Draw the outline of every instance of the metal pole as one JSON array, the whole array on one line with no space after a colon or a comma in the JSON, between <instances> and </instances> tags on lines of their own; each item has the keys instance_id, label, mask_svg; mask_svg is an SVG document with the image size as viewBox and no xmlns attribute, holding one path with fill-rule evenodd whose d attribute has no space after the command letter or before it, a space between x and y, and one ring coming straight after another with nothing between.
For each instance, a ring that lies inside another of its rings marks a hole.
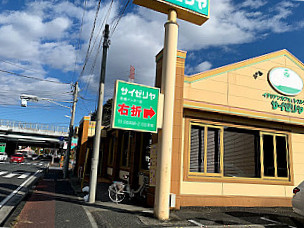
<instances>
[{"instance_id":1,"label":"metal pole","mask_svg":"<svg viewBox=\"0 0 304 228\"><path fill-rule=\"evenodd\" d=\"M157 156L157 168L156 185L155 194L154 213L157 218L161 220L165 220L169 219L169 206L171 182L171 168L172 146L173 125L174 99L175 89L176 67L177 50L178 30L178 25L176 21L177 14L175 10L170 10L168 16L168 20L165 25L165 41L163 53L162 82L164 82L164 88L162 84L164 96L164 115L162 133L158 141L161 145L159 146L160 150Z\"/></svg>"},{"instance_id":2,"label":"metal pole","mask_svg":"<svg viewBox=\"0 0 304 228\"><path fill-rule=\"evenodd\" d=\"M107 51L109 47L110 43L109 39L109 26L107 23L105 26L104 35L103 50L100 79L99 92L99 94L97 112L96 119L95 134L93 148L93 153L92 160L90 177L89 198L88 202L90 203L94 203L95 201L96 191L97 181L98 165L99 159L100 139L101 135L102 115L103 108L104 92L104 88L106 69L106 65Z\"/></svg>"},{"instance_id":3,"label":"metal pole","mask_svg":"<svg viewBox=\"0 0 304 228\"><path fill-rule=\"evenodd\" d=\"M73 103L71 116L69 130L68 148L67 148L65 160L64 166L64 170L63 175L64 173L64 178L66 178L68 177L69 161L71 147L71 143L73 135L73 128L75 116L76 105L77 101L78 91L78 82L76 82L74 86L73 97Z\"/></svg>"}]
</instances>

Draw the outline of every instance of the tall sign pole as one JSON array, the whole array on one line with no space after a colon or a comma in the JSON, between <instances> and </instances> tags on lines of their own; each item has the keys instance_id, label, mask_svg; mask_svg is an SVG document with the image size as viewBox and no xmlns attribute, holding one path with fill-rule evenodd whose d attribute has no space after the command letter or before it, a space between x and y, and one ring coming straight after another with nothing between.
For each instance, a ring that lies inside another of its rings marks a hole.
<instances>
[{"instance_id":1,"label":"tall sign pole","mask_svg":"<svg viewBox=\"0 0 304 228\"><path fill-rule=\"evenodd\" d=\"M102 115L103 108L104 92L104 88L106 69L107 50L108 50L110 44L109 37L109 26L107 23L105 26L104 34L103 51L101 69L100 79L99 92L98 104L96 120L95 134L93 148L93 153L91 169L90 178L89 199L88 203L93 203L95 202L96 190L97 182L98 164L99 160L100 140L101 135Z\"/></svg>"},{"instance_id":2,"label":"tall sign pole","mask_svg":"<svg viewBox=\"0 0 304 228\"><path fill-rule=\"evenodd\" d=\"M176 21L177 13L175 10L171 9L168 15L168 20L165 24L165 37L163 55L162 78L162 93L164 93L164 110L162 134L159 141L160 145L160 152L157 157L157 167L156 186L155 195L154 212L157 218L161 220L165 220L169 219L169 207L171 180L171 167L172 145L173 125L174 103L175 84L176 72L177 45L178 37L178 25Z\"/></svg>"},{"instance_id":3,"label":"tall sign pole","mask_svg":"<svg viewBox=\"0 0 304 228\"><path fill-rule=\"evenodd\" d=\"M65 161L64 166L64 170L63 175L64 173L64 178L66 178L68 177L69 161L71 148L71 144L73 135L73 128L75 116L76 105L77 101L78 91L78 82L76 82L74 86L73 97L73 104L71 114L70 124L69 129L69 136L68 147L66 153Z\"/></svg>"}]
</instances>

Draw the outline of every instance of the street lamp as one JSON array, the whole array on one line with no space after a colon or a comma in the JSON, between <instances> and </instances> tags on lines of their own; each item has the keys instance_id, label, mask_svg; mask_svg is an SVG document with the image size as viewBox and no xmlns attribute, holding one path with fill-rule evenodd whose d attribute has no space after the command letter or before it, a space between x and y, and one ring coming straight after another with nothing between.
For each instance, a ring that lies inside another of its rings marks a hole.
<instances>
[{"instance_id":1,"label":"street lamp","mask_svg":"<svg viewBox=\"0 0 304 228\"><path fill-rule=\"evenodd\" d=\"M22 94L20 97L21 101L21 106L23 107L27 107L27 101L31 101L38 102L38 100L39 100L37 96L31 95Z\"/></svg>"},{"instance_id":2,"label":"street lamp","mask_svg":"<svg viewBox=\"0 0 304 228\"><path fill-rule=\"evenodd\" d=\"M73 128L75 116L76 106L78 91L78 82L77 82L72 86L74 86L73 93L73 102L72 100L73 105L72 108L69 107L61 104L51 99L45 98L40 98L36 96L32 95L28 95L24 94L20 96L21 102L21 106L23 107L27 107L27 101L32 101L37 102L40 100L44 100L48 102L53 103L62 107L69 108L71 111L70 123L69 130L69 134L68 147L66 152L66 156L64 166L63 175L64 173L64 178L67 178L68 175L69 161L71 147L71 143L73 135Z\"/></svg>"},{"instance_id":3,"label":"street lamp","mask_svg":"<svg viewBox=\"0 0 304 228\"><path fill-rule=\"evenodd\" d=\"M21 103L21 107L27 107L27 101L31 101L36 102L41 101L39 100L45 101L58 105L62 107L68 108L68 109L72 110L71 107L63 105L57 102L52 99L48 98L41 98L37 96L33 95L22 94L20 97ZM73 103L73 101L65 101L63 102Z\"/></svg>"}]
</instances>

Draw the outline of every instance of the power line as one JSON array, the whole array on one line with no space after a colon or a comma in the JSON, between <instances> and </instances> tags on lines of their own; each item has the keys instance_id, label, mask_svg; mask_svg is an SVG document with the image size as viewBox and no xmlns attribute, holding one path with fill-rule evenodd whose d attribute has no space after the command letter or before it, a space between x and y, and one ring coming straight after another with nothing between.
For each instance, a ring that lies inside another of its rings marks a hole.
<instances>
[{"instance_id":1,"label":"power line","mask_svg":"<svg viewBox=\"0 0 304 228\"><path fill-rule=\"evenodd\" d=\"M110 4L104 19L97 34L90 52L89 55L89 57L92 53L96 44L97 40L100 35L105 23L106 23L110 15L112 8L114 0L112 0ZM89 74L92 74L95 68L98 57L99 52L100 53L102 41L103 41L103 36L99 41L99 42L95 57L90 70ZM91 79L87 81L86 84L84 92L84 96L86 96L87 92L88 89L91 83L92 79Z\"/></svg>"},{"instance_id":2,"label":"power line","mask_svg":"<svg viewBox=\"0 0 304 228\"><path fill-rule=\"evenodd\" d=\"M117 20L116 24L113 26L113 30L111 34L112 34L112 37L121 19L125 12L125 11L127 8L130 2L130 0L126 0L128 1L126 2L124 7L120 13L120 15Z\"/></svg>"},{"instance_id":3,"label":"power line","mask_svg":"<svg viewBox=\"0 0 304 228\"><path fill-rule=\"evenodd\" d=\"M112 0L110 4L106 15L101 25L100 26L99 30L94 41L93 47L92 48L90 54L90 56L93 51L96 44L97 40L100 35L105 23L106 23L111 12L112 8L112 7L114 0ZM96 62L98 54L99 53L101 49L101 45L103 40L103 38L102 36L100 40L99 38L99 42L96 54L94 60L93 64L92 65L90 73L92 73L95 67Z\"/></svg>"},{"instance_id":4,"label":"power line","mask_svg":"<svg viewBox=\"0 0 304 228\"><path fill-rule=\"evenodd\" d=\"M99 0L96 12L94 21L93 26L90 37L89 42L88 48L86 54L85 61L84 59L84 64L82 70L80 74L81 77L85 69L86 65L88 61L90 52L91 44L93 37L95 29L97 19L100 7L101 1L102 0Z\"/></svg>"},{"instance_id":5,"label":"power line","mask_svg":"<svg viewBox=\"0 0 304 228\"><path fill-rule=\"evenodd\" d=\"M12 72L0 69L0 72L11 74L17 76L26 78L31 79L37 80L40 81L50 82L54 83L61 84L69 85L71 83L66 83L50 80L38 78L31 76L27 76L25 75Z\"/></svg>"},{"instance_id":6,"label":"power line","mask_svg":"<svg viewBox=\"0 0 304 228\"><path fill-rule=\"evenodd\" d=\"M10 65L12 65L24 70L33 72L41 74L45 73L44 72L38 71L31 69L29 69L14 63L9 61L0 59L0 61Z\"/></svg>"}]
</instances>

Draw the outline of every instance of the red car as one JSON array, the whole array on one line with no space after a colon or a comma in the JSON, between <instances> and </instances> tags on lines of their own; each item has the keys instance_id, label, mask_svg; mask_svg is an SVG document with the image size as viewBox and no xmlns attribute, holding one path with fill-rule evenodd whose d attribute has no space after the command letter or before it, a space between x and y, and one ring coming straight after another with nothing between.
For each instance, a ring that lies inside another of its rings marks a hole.
<instances>
[{"instance_id":1,"label":"red car","mask_svg":"<svg viewBox=\"0 0 304 228\"><path fill-rule=\"evenodd\" d=\"M10 159L10 163L11 162L21 163L24 162L25 159L23 154L13 154L15 155L11 155Z\"/></svg>"}]
</instances>

